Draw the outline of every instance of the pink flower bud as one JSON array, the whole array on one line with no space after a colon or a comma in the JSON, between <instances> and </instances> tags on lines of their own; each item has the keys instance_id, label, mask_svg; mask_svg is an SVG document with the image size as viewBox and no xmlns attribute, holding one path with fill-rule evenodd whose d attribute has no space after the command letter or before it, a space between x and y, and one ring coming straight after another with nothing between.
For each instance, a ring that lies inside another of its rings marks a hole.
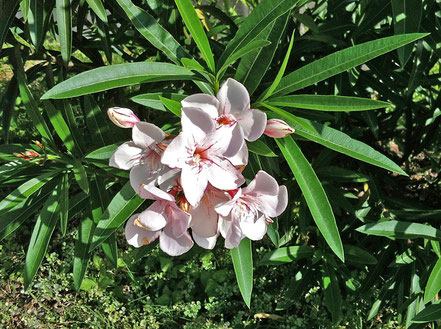
<instances>
[{"instance_id":1,"label":"pink flower bud","mask_svg":"<svg viewBox=\"0 0 441 329\"><path fill-rule=\"evenodd\" d=\"M267 121L267 123L266 128L264 132L267 136L274 138L282 138L287 136L295 132L295 129L288 125L285 121L277 119L271 119Z\"/></svg>"},{"instance_id":2,"label":"pink flower bud","mask_svg":"<svg viewBox=\"0 0 441 329\"><path fill-rule=\"evenodd\" d=\"M119 127L124 128L133 128L136 123L140 121L140 119L129 109L127 108L113 107L108 109L107 113L110 119L113 123Z\"/></svg>"}]
</instances>

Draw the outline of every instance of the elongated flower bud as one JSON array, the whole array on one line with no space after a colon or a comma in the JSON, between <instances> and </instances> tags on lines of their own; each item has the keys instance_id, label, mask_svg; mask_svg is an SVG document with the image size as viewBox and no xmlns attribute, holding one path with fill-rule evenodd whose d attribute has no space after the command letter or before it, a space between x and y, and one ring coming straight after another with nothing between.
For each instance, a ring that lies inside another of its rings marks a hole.
<instances>
[{"instance_id":1,"label":"elongated flower bud","mask_svg":"<svg viewBox=\"0 0 441 329\"><path fill-rule=\"evenodd\" d=\"M110 119L113 123L119 127L124 128L133 128L136 123L140 121L140 119L129 109L127 108L113 107L108 109L107 113Z\"/></svg>"},{"instance_id":2,"label":"elongated flower bud","mask_svg":"<svg viewBox=\"0 0 441 329\"><path fill-rule=\"evenodd\" d=\"M287 136L295 132L295 129L288 125L285 121L278 119L271 119L266 122L268 123L267 124L264 133L266 135L273 138L282 138Z\"/></svg>"}]
</instances>

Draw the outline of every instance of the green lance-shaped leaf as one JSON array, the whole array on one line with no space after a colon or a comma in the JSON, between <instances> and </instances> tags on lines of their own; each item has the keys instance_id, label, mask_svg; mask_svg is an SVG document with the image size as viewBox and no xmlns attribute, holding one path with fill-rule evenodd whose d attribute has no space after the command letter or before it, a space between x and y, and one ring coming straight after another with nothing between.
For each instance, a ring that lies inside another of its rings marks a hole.
<instances>
[{"instance_id":1,"label":"green lance-shaped leaf","mask_svg":"<svg viewBox=\"0 0 441 329\"><path fill-rule=\"evenodd\" d=\"M266 106L272 111L284 119L288 120L290 125L296 130L296 134L310 140L325 146L333 150L347 155L354 158L385 169L407 176L407 174L396 164L388 158L368 145L352 138L343 132L307 119L297 117L286 111L272 106Z\"/></svg>"},{"instance_id":2,"label":"green lance-shaped leaf","mask_svg":"<svg viewBox=\"0 0 441 329\"><path fill-rule=\"evenodd\" d=\"M144 200L139 197L131 187L130 183L126 183L120 191L112 200L100 220L94 233L91 249L92 250L98 246L103 242L125 222L143 202Z\"/></svg>"},{"instance_id":3,"label":"green lance-shaped leaf","mask_svg":"<svg viewBox=\"0 0 441 329\"><path fill-rule=\"evenodd\" d=\"M108 160L113 154L117 148L117 147L121 145L121 143L114 143L116 144L108 145L106 146L93 151L86 155L86 159L104 160Z\"/></svg>"},{"instance_id":4,"label":"green lance-shaped leaf","mask_svg":"<svg viewBox=\"0 0 441 329\"><path fill-rule=\"evenodd\" d=\"M42 99L56 98L57 99L73 97L94 93L114 88L149 82L176 80L193 80L197 79L195 74L183 67L180 67L173 64L156 62L145 62L141 63L130 63L101 67L85 72L79 74L55 86L43 95Z\"/></svg>"},{"instance_id":5,"label":"green lance-shaped leaf","mask_svg":"<svg viewBox=\"0 0 441 329\"><path fill-rule=\"evenodd\" d=\"M44 185L54 178L59 172L59 170L53 170L44 173L32 179L27 181L21 185L7 196L0 202L0 215L7 213L11 209L23 201L28 197L40 189Z\"/></svg>"},{"instance_id":6,"label":"green lance-shaped leaf","mask_svg":"<svg viewBox=\"0 0 441 329\"><path fill-rule=\"evenodd\" d=\"M159 98L165 107L166 108L171 112L176 115L176 116L181 117L181 110L182 106L180 102L168 99L160 96Z\"/></svg>"},{"instance_id":7,"label":"green lance-shaped leaf","mask_svg":"<svg viewBox=\"0 0 441 329\"><path fill-rule=\"evenodd\" d=\"M267 40L272 43L269 46L261 48L244 56L241 60L239 64L234 78L242 83L247 89L250 94L253 94L256 89L260 84L263 78L271 64L280 41L284 34L285 30L290 18L290 12L288 12L278 18L261 32L256 38L257 39Z\"/></svg>"},{"instance_id":8,"label":"green lance-shaped leaf","mask_svg":"<svg viewBox=\"0 0 441 329\"><path fill-rule=\"evenodd\" d=\"M231 250L231 254L236 277L241 294L248 308L250 308L251 297L253 286L253 262L252 255L251 242L248 238L244 238L240 243L239 246Z\"/></svg>"},{"instance_id":9,"label":"green lance-shaped leaf","mask_svg":"<svg viewBox=\"0 0 441 329\"><path fill-rule=\"evenodd\" d=\"M90 215L83 218L80 223L76 239L74 253L73 273L74 285L75 289L79 291L85 275L90 257L90 246L92 239L95 225Z\"/></svg>"},{"instance_id":10,"label":"green lance-shaped leaf","mask_svg":"<svg viewBox=\"0 0 441 329\"><path fill-rule=\"evenodd\" d=\"M307 246L291 246L289 247L284 247L265 253L262 259L259 263L259 265L276 265L288 263L297 260L313 256L315 249Z\"/></svg>"},{"instance_id":11,"label":"green lance-shaped leaf","mask_svg":"<svg viewBox=\"0 0 441 329\"><path fill-rule=\"evenodd\" d=\"M344 262L344 252L338 229L333 212L325 192L313 169L291 136L280 139L275 139L294 175L302 191L313 218L323 236L334 253Z\"/></svg>"},{"instance_id":12,"label":"green lance-shaped leaf","mask_svg":"<svg viewBox=\"0 0 441 329\"><path fill-rule=\"evenodd\" d=\"M377 260L372 254L365 250L359 247L353 245L349 245L345 244L344 247L345 255L345 259L349 262L357 264L369 265L373 265L377 264Z\"/></svg>"},{"instance_id":13,"label":"green lance-shaped leaf","mask_svg":"<svg viewBox=\"0 0 441 329\"><path fill-rule=\"evenodd\" d=\"M13 61L19 85L20 95L24 104L26 112L35 126L38 131L43 137L52 142L53 140L51 133L45 121L38 108L37 102L35 100L27 84L26 73L25 75L24 66L18 48L16 48L14 52L14 56Z\"/></svg>"},{"instance_id":14,"label":"green lance-shaped leaf","mask_svg":"<svg viewBox=\"0 0 441 329\"><path fill-rule=\"evenodd\" d=\"M160 97L165 97L168 99L179 102L183 100L188 95L184 95L175 93L149 93L147 94L142 94L131 98L132 101L139 104L158 110L165 111L167 111L167 109L162 102L161 103Z\"/></svg>"},{"instance_id":15,"label":"green lance-shaped leaf","mask_svg":"<svg viewBox=\"0 0 441 329\"><path fill-rule=\"evenodd\" d=\"M86 122L90 136L96 146L104 146L113 139L113 138L108 122L110 121L104 115L101 109L95 99L92 95L85 95L84 98L83 108L85 112Z\"/></svg>"},{"instance_id":16,"label":"green lance-shaped leaf","mask_svg":"<svg viewBox=\"0 0 441 329\"><path fill-rule=\"evenodd\" d=\"M253 40L253 41L243 47L239 49L230 56L222 66L219 70L217 74L217 80L221 80L227 68L237 60L242 57L261 48L263 48L271 44L271 42L267 40Z\"/></svg>"},{"instance_id":17,"label":"green lance-shaped leaf","mask_svg":"<svg viewBox=\"0 0 441 329\"><path fill-rule=\"evenodd\" d=\"M26 256L24 274L23 273L24 281L24 287L27 289L35 275L42 261L47 249L51 237L59 218L59 200L61 192L61 186L59 183L56 189L54 189L44 205L42 210L39 215L33 230L30 242Z\"/></svg>"},{"instance_id":18,"label":"green lance-shaped leaf","mask_svg":"<svg viewBox=\"0 0 441 329\"><path fill-rule=\"evenodd\" d=\"M386 237L398 239L409 239L422 238L441 241L441 231L431 226L418 223L413 223L409 222L390 220L392 221L387 221L367 224L357 228L357 231L366 234Z\"/></svg>"},{"instance_id":19,"label":"green lance-shaped leaf","mask_svg":"<svg viewBox=\"0 0 441 329\"><path fill-rule=\"evenodd\" d=\"M424 297L424 303L427 303L434 299L435 297L441 289L441 258L439 258L431 272L425 288Z\"/></svg>"},{"instance_id":20,"label":"green lance-shaped leaf","mask_svg":"<svg viewBox=\"0 0 441 329\"><path fill-rule=\"evenodd\" d=\"M222 66L233 53L256 39L261 32L275 20L287 12L295 6L299 0L282 0L275 2L272 0L265 0L260 3L241 24L234 38L229 42L227 47L219 60L219 65Z\"/></svg>"},{"instance_id":21,"label":"green lance-shaped leaf","mask_svg":"<svg viewBox=\"0 0 441 329\"><path fill-rule=\"evenodd\" d=\"M72 51L72 15L71 0L56 0L56 10L57 18L58 32L62 58L65 65L67 67L70 60L71 55Z\"/></svg>"},{"instance_id":22,"label":"green lance-shaped leaf","mask_svg":"<svg viewBox=\"0 0 441 329\"><path fill-rule=\"evenodd\" d=\"M100 37L101 45L103 51L109 64L112 64L112 56L111 41L108 27L107 24L109 24L104 22L99 18L97 18L96 23L97 27L97 31Z\"/></svg>"},{"instance_id":23,"label":"green lance-shaped leaf","mask_svg":"<svg viewBox=\"0 0 441 329\"><path fill-rule=\"evenodd\" d=\"M276 89L284 75L288 62L292 49L294 40L295 30L294 30L291 36L290 44L289 45L288 49L281 66L273 82L267 90L261 95L263 96L258 99L263 101L265 100L272 95L275 89Z\"/></svg>"},{"instance_id":24,"label":"green lance-shaped leaf","mask_svg":"<svg viewBox=\"0 0 441 329\"><path fill-rule=\"evenodd\" d=\"M15 106L19 91L17 78L14 75L7 84L7 88L3 95L4 96L0 96L0 106L3 110L2 116L2 120L3 140L5 144L9 144L9 135L13 114L15 110Z\"/></svg>"},{"instance_id":25,"label":"green lance-shaped leaf","mask_svg":"<svg viewBox=\"0 0 441 329\"><path fill-rule=\"evenodd\" d=\"M44 101L44 107L51 123L55 130L57 134L60 138L68 150L70 152L74 154L78 153L77 146L74 140L71 132L66 122L63 117L62 112L57 109L50 101Z\"/></svg>"},{"instance_id":26,"label":"green lance-shaped leaf","mask_svg":"<svg viewBox=\"0 0 441 329\"><path fill-rule=\"evenodd\" d=\"M48 28L49 22L54 6L55 0L30 0L30 3L28 15L28 23L29 31L32 42L37 49L43 45Z\"/></svg>"},{"instance_id":27,"label":"green lance-shaped leaf","mask_svg":"<svg viewBox=\"0 0 441 329\"><path fill-rule=\"evenodd\" d=\"M338 284L338 279L333 268L327 262L323 266L323 273L322 280L324 292L324 303L326 307L332 316L333 323L338 323L341 318L341 310L342 298L340 288Z\"/></svg>"},{"instance_id":28,"label":"green lance-shaped leaf","mask_svg":"<svg viewBox=\"0 0 441 329\"><path fill-rule=\"evenodd\" d=\"M201 23L191 1L189 0L174 0L177 6L183 20L190 33L197 45L210 70L215 73L215 66L213 54L211 50L209 42Z\"/></svg>"},{"instance_id":29,"label":"green lance-shaped leaf","mask_svg":"<svg viewBox=\"0 0 441 329\"><path fill-rule=\"evenodd\" d=\"M62 177L60 190L60 226L62 235L65 236L65 235L67 231L67 226L69 214L69 190L70 184L69 173L66 172Z\"/></svg>"},{"instance_id":30,"label":"green lance-shaped leaf","mask_svg":"<svg viewBox=\"0 0 441 329\"><path fill-rule=\"evenodd\" d=\"M154 46L161 51L172 61L177 65L183 57L189 57L189 56L181 45L176 41L172 35L159 24L157 23L156 19L146 12L133 4L131 0L117 0L118 4L122 7L128 17L138 31Z\"/></svg>"},{"instance_id":31,"label":"green lance-shaped leaf","mask_svg":"<svg viewBox=\"0 0 441 329\"><path fill-rule=\"evenodd\" d=\"M114 231L101 245L103 251L110 262L115 269L118 267L118 253L116 235Z\"/></svg>"},{"instance_id":32,"label":"green lance-shaped leaf","mask_svg":"<svg viewBox=\"0 0 441 329\"><path fill-rule=\"evenodd\" d=\"M104 6L102 0L86 0L89 6L93 11L102 21L106 23L108 22L107 18L107 14Z\"/></svg>"},{"instance_id":33,"label":"green lance-shaped leaf","mask_svg":"<svg viewBox=\"0 0 441 329\"><path fill-rule=\"evenodd\" d=\"M268 157L277 157L277 155L261 140L257 140L253 142L247 142L247 146L249 151L256 154Z\"/></svg>"},{"instance_id":34,"label":"green lance-shaped leaf","mask_svg":"<svg viewBox=\"0 0 441 329\"><path fill-rule=\"evenodd\" d=\"M75 179L78 184L83 191L87 194L89 193L89 184L87 174L85 169L83 165L80 160L76 159L75 159L72 164L73 164L73 171Z\"/></svg>"},{"instance_id":35,"label":"green lance-shaped leaf","mask_svg":"<svg viewBox=\"0 0 441 329\"><path fill-rule=\"evenodd\" d=\"M390 104L386 102L365 98L341 96L325 95L290 95L286 96L278 97L268 100L268 104L275 106L305 109L325 111L363 111L384 108L389 106Z\"/></svg>"},{"instance_id":36,"label":"green lance-shaped leaf","mask_svg":"<svg viewBox=\"0 0 441 329\"><path fill-rule=\"evenodd\" d=\"M21 0L20 3L20 9L22 14L25 21L27 21L28 13L29 13L30 3L31 0Z\"/></svg>"},{"instance_id":37,"label":"green lance-shaped leaf","mask_svg":"<svg viewBox=\"0 0 441 329\"><path fill-rule=\"evenodd\" d=\"M423 1L407 0L391 0L393 17L394 29L394 34L397 35L416 32L419 32L421 21L423 5ZM402 47L397 50L399 59L402 66L406 64L410 57L412 52L413 46L411 45L407 45Z\"/></svg>"},{"instance_id":38,"label":"green lance-shaped leaf","mask_svg":"<svg viewBox=\"0 0 441 329\"><path fill-rule=\"evenodd\" d=\"M411 321L411 322L418 323L424 323L434 321L441 319L441 303L436 303L438 304L433 304L428 306L424 309L415 315L415 316Z\"/></svg>"},{"instance_id":39,"label":"green lance-shaped leaf","mask_svg":"<svg viewBox=\"0 0 441 329\"><path fill-rule=\"evenodd\" d=\"M6 36L13 19L15 16L17 12L19 5L19 1L13 0L4 0L0 2L0 50L2 49Z\"/></svg>"},{"instance_id":40,"label":"green lance-shaped leaf","mask_svg":"<svg viewBox=\"0 0 441 329\"><path fill-rule=\"evenodd\" d=\"M423 37L427 35L422 33L408 34L388 37L368 42L339 51L306 65L282 78L279 85L275 90L273 96L280 96L285 95L319 82L337 74L348 70L364 63L372 59Z\"/></svg>"}]
</instances>

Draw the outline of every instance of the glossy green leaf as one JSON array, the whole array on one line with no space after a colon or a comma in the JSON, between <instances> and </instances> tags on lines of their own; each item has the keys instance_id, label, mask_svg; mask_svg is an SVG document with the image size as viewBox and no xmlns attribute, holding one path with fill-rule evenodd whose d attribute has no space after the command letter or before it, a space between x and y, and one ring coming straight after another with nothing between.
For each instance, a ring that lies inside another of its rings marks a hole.
<instances>
[{"instance_id":1,"label":"glossy green leaf","mask_svg":"<svg viewBox=\"0 0 441 329\"><path fill-rule=\"evenodd\" d=\"M23 276L25 289L28 288L38 269L39 268L47 249L51 237L59 218L59 200L61 191L60 190L61 185L59 184L52 192L48 199L46 201L37 219L37 221L34 227L26 256L25 265Z\"/></svg>"},{"instance_id":2,"label":"glossy green leaf","mask_svg":"<svg viewBox=\"0 0 441 329\"><path fill-rule=\"evenodd\" d=\"M19 1L15 0L5 0L0 2L0 50L1 50L10 26L17 12L19 5Z\"/></svg>"},{"instance_id":3,"label":"glossy green leaf","mask_svg":"<svg viewBox=\"0 0 441 329\"><path fill-rule=\"evenodd\" d=\"M66 122L72 135L73 142L75 146L75 151L79 157L82 157L84 153L85 145L83 138L82 140L82 135L79 128L75 118L74 111L70 103L66 100L62 100L59 104L63 111Z\"/></svg>"},{"instance_id":4,"label":"glossy green leaf","mask_svg":"<svg viewBox=\"0 0 441 329\"><path fill-rule=\"evenodd\" d=\"M174 114L179 117L181 116L181 110L182 106L181 103L176 101L165 98L160 96L160 99L161 101L168 110Z\"/></svg>"},{"instance_id":5,"label":"glossy green leaf","mask_svg":"<svg viewBox=\"0 0 441 329\"><path fill-rule=\"evenodd\" d=\"M271 24L266 27L256 38L259 40L267 40L272 43L269 46L261 48L244 56L241 60L239 64L234 78L245 86L250 94L253 94L256 89L260 84L263 78L270 66L276 52L279 46L279 43L283 36L290 18L290 12L288 12L278 18Z\"/></svg>"},{"instance_id":6,"label":"glossy green leaf","mask_svg":"<svg viewBox=\"0 0 441 329\"><path fill-rule=\"evenodd\" d=\"M425 288L424 295L424 303L427 303L434 299L441 289L441 258L439 258L432 270L431 272Z\"/></svg>"},{"instance_id":7,"label":"glossy green leaf","mask_svg":"<svg viewBox=\"0 0 441 329\"><path fill-rule=\"evenodd\" d=\"M86 155L86 159L106 160L110 159L110 158L121 143L115 143L117 144L108 145L95 150Z\"/></svg>"},{"instance_id":8,"label":"glossy green leaf","mask_svg":"<svg viewBox=\"0 0 441 329\"><path fill-rule=\"evenodd\" d=\"M295 6L299 0L282 0L275 2L272 0L264 0L257 6L241 24L239 29L232 40L228 44L219 61L219 65L222 66L231 55L233 53L256 39L261 32L275 20L287 12Z\"/></svg>"},{"instance_id":9,"label":"glossy green leaf","mask_svg":"<svg viewBox=\"0 0 441 329\"><path fill-rule=\"evenodd\" d=\"M418 313L416 315L411 321L411 322L418 323L424 323L439 320L441 319L441 303L436 303L438 304L433 304L428 306L424 309Z\"/></svg>"},{"instance_id":10,"label":"glossy green leaf","mask_svg":"<svg viewBox=\"0 0 441 329\"><path fill-rule=\"evenodd\" d=\"M253 260L252 255L251 242L248 238L244 238L240 243L239 246L231 250L231 254L236 277L241 294L248 308L250 308L251 297L253 286Z\"/></svg>"},{"instance_id":11,"label":"glossy green leaf","mask_svg":"<svg viewBox=\"0 0 441 329\"><path fill-rule=\"evenodd\" d=\"M55 130L58 136L59 136L63 143L70 152L75 154L77 152L76 149L77 148L69 128L66 122L63 117L62 113L57 109L55 107L50 101L44 101L44 107L51 123Z\"/></svg>"},{"instance_id":12,"label":"glossy green leaf","mask_svg":"<svg viewBox=\"0 0 441 329\"><path fill-rule=\"evenodd\" d=\"M256 154L268 157L277 157L277 155L260 139L253 142L247 142L247 146L249 151Z\"/></svg>"},{"instance_id":13,"label":"glossy green leaf","mask_svg":"<svg viewBox=\"0 0 441 329\"><path fill-rule=\"evenodd\" d=\"M383 38L367 42L339 51L306 65L282 78L279 85L275 90L273 96L280 96L285 95L319 82L340 73L362 64L376 57L426 36L428 34L419 33L402 35Z\"/></svg>"},{"instance_id":14,"label":"glossy green leaf","mask_svg":"<svg viewBox=\"0 0 441 329\"><path fill-rule=\"evenodd\" d=\"M97 18L96 21L97 30L98 34L100 37L101 49L103 50L108 63L112 64L113 59L112 58L112 46L108 27L107 24L109 23L104 22L99 18Z\"/></svg>"},{"instance_id":15,"label":"glossy green leaf","mask_svg":"<svg viewBox=\"0 0 441 329\"><path fill-rule=\"evenodd\" d=\"M366 234L386 237L398 239L409 239L422 238L441 241L441 231L431 226L418 223L405 222L403 221L389 220L391 221L387 221L367 224L357 228L357 231Z\"/></svg>"},{"instance_id":16,"label":"glossy green leaf","mask_svg":"<svg viewBox=\"0 0 441 329\"><path fill-rule=\"evenodd\" d=\"M134 5L131 0L117 0L120 5L135 27L153 46L160 50L172 61L177 65L183 57L187 57L189 56L181 45L176 41L172 35L156 22L155 18L153 17L145 11Z\"/></svg>"},{"instance_id":17,"label":"glossy green leaf","mask_svg":"<svg viewBox=\"0 0 441 329\"><path fill-rule=\"evenodd\" d=\"M266 91L266 92L261 95L263 96L258 99L263 101L265 100L272 95L275 89L276 89L284 75L289 59L292 49L294 40L295 30L294 30L291 36L291 38L289 46L279 70L274 80L270 86Z\"/></svg>"},{"instance_id":18,"label":"glossy green leaf","mask_svg":"<svg viewBox=\"0 0 441 329\"><path fill-rule=\"evenodd\" d=\"M190 0L175 0L175 2L183 20L191 35L198 47L209 68L213 72L215 72L215 66L213 54L211 50L209 42L198 16Z\"/></svg>"},{"instance_id":19,"label":"glossy green leaf","mask_svg":"<svg viewBox=\"0 0 441 329\"><path fill-rule=\"evenodd\" d=\"M365 98L341 96L323 95L289 95L280 97L273 98L267 101L270 105L276 106L325 111L364 111L388 107L390 104L386 102Z\"/></svg>"},{"instance_id":20,"label":"glossy green leaf","mask_svg":"<svg viewBox=\"0 0 441 329\"><path fill-rule=\"evenodd\" d=\"M373 265L377 264L377 260L372 254L365 250L357 246L345 244L344 247L345 255L345 259L349 262L357 264L369 265Z\"/></svg>"},{"instance_id":21,"label":"glossy green leaf","mask_svg":"<svg viewBox=\"0 0 441 329\"><path fill-rule=\"evenodd\" d=\"M284 119L288 120L290 125L295 128L296 134L310 140L325 146L333 150L347 155L354 158L391 171L407 176L407 174L397 165L391 160L382 154L366 144L352 138L343 132L307 119L297 117L288 112L278 108L270 106L270 109Z\"/></svg>"},{"instance_id":22,"label":"glossy green leaf","mask_svg":"<svg viewBox=\"0 0 441 329\"><path fill-rule=\"evenodd\" d=\"M69 189L70 185L69 174L65 173L62 177L60 184L60 200L59 198L60 207L59 205L60 211L60 226L62 235L65 236L67 231L67 226L69 214Z\"/></svg>"},{"instance_id":23,"label":"glossy green leaf","mask_svg":"<svg viewBox=\"0 0 441 329\"><path fill-rule=\"evenodd\" d=\"M94 227L94 223L92 219L88 216L83 218L80 223L76 239L74 253L73 273L74 285L75 289L79 291L85 275L90 257L90 245L92 240Z\"/></svg>"},{"instance_id":24,"label":"glossy green leaf","mask_svg":"<svg viewBox=\"0 0 441 329\"><path fill-rule=\"evenodd\" d=\"M30 1L32 0L21 0L20 3L20 9L22 14L25 21L27 21L27 17L29 12L30 5Z\"/></svg>"},{"instance_id":25,"label":"glossy green leaf","mask_svg":"<svg viewBox=\"0 0 441 329\"><path fill-rule=\"evenodd\" d=\"M83 191L87 194L89 193L89 184L87 174L85 169L83 165L80 160L75 160L73 163L73 171L75 179L78 184Z\"/></svg>"},{"instance_id":26,"label":"glossy green leaf","mask_svg":"<svg viewBox=\"0 0 441 329\"><path fill-rule=\"evenodd\" d=\"M120 191L115 196L110 203L103 215L94 233L91 249L92 250L98 246L104 241L124 223L143 202L144 200L139 197L131 187L130 183L126 183Z\"/></svg>"},{"instance_id":27,"label":"glossy green leaf","mask_svg":"<svg viewBox=\"0 0 441 329\"><path fill-rule=\"evenodd\" d=\"M185 67L190 70L195 70L201 72L206 72L206 70L200 63L193 59L187 58L182 58L181 61L184 67Z\"/></svg>"},{"instance_id":28,"label":"glossy green leaf","mask_svg":"<svg viewBox=\"0 0 441 329\"><path fill-rule=\"evenodd\" d=\"M338 279L333 268L326 262L324 265L322 281L323 285L324 293L324 303L326 307L331 314L333 323L338 323L340 320L342 315L341 310L342 302L342 298L340 288L338 283Z\"/></svg>"},{"instance_id":29,"label":"glossy green leaf","mask_svg":"<svg viewBox=\"0 0 441 329\"><path fill-rule=\"evenodd\" d=\"M21 185L13 191L0 202L0 215L7 213L11 209L23 201L28 197L40 189L44 185L54 178L60 171L54 170L53 171L49 171L27 181Z\"/></svg>"},{"instance_id":30,"label":"glossy green leaf","mask_svg":"<svg viewBox=\"0 0 441 329\"><path fill-rule=\"evenodd\" d=\"M142 94L131 98L132 101L139 104L158 110L165 111L167 111L167 109L161 101L160 97L163 97L174 101L179 102L184 99L188 95L184 95L175 93L150 93L146 94Z\"/></svg>"},{"instance_id":31,"label":"glossy green leaf","mask_svg":"<svg viewBox=\"0 0 441 329\"><path fill-rule=\"evenodd\" d=\"M416 32L419 32L421 22L423 5L423 1L407 0L391 0L394 28L394 34L397 35ZM413 45L407 45L402 47L397 50L398 55L401 65L404 66L410 58L413 47Z\"/></svg>"},{"instance_id":32,"label":"glossy green leaf","mask_svg":"<svg viewBox=\"0 0 441 329\"><path fill-rule=\"evenodd\" d=\"M224 73L228 68L228 67L240 58L244 56L249 53L253 52L258 49L263 48L271 44L271 42L266 40L254 40L249 43L243 47L239 49L230 55L222 66L218 71L217 76L219 81L223 77Z\"/></svg>"},{"instance_id":33,"label":"glossy green leaf","mask_svg":"<svg viewBox=\"0 0 441 329\"><path fill-rule=\"evenodd\" d=\"M344 262L344 254L343 247L338 229L333 212L325 192L313 169L291 136L280 139L275 139L294 175L302 191L313 218L323 236L330 247L339 258Z\"/></svg>"},{"instance_id":34,"label":"glossy green leaf","mask_svg":"<svg viewBox=\"0 0 441 329\"><path fill-rule=\"evenodd\" d=\"M103 251L115 270L118 266L118 255L117 242L115 233L114 231L101 245Z\"/></svg>"},{"instance_id":35,"label":"glossy green leaf","mask_svg":"<svg viewBox=\"0 0 441 329\"><path fill-rule=\"evenodd\" d=\"M297 260L310 257L315 253L315 249L307 246L291 246L289 247L284 247L265 253L262 259L259 263L259 265L276 265L288 263Z\"/></svg>"},{"instance_id":36,"label":"glossy green leaf","mask_svg":"<svg viewBox=\"0 0 441 329\"><path fill-rule=\"evenodd\" d=\"M15 106L18 96L19 92L18 83L16 76L14 75L7 84L7 88L2 97L0 95L0 106L3 110L2 116L2 120L3 140L5 144L9 144L9 137L10 129L15 108Z\"/></svg>"},{"instance_id":37,"label":"glossy green leaf","mask_svg":"<svg viewBox=\"0 0 441 329\"><path fill-rule=\"evenodd\" d=\"M28 15L28 21L29 31L32 42L36 48L39 48L42 43L44 24L44 10L45 0L30 0L30 5Z\"/></svg>"},{"instance_id":38,"label":"glossy green leaf","mask_svg":"<svg viewBox=\"0 0 441 329\"><path fill-rule=\"evenodd\" d=\"M102 0L86 0L89 6L93 11L102 21L106 23L108 23L106 10L103 4Z\"/></svg>"},{"instance_id":39,"label":"glossy green leaf","mask_svg":"<svg viewBox=\"0 0 441 329\"><path fill-rule=\"evenodd\" d=\"M112 134L108 122L109 121L107 117L105 117L95 99L92 95L85 95L84 98L84 108L86 119L86 123L90 134L90 138L94 141L94 145L99 146L104 146L109 143L112 139Z\"/></svg>"},{"instance_id":40,"label":"glossy green leaf","mask_svg":"<svg viewBox=\"0 0 441 329\"><path fill-rule=\"evenodd\" d=\"M127 86L135 84L159 81L180 80L191 80L196 79L194 73L183 67L180 67L173 64L156 62L141 62L139 63L133 63L119 64L105 67L101 67L85 72L79 74L57 85L44 94L41 99L59 98L69 98L102 91L114 88Z\"/></svg>"},{"instance_id":41,"label":"glossy green leaf","mask_svg":"<svg viewBox=\"0 0 441 329\"><path fill-rule=\"evenodd\" d=\"M62 58L66 67L67 67L70 60L71 55L72 51L72 15L71 0L56 0L56 10L57 18L58 32Z\"/></svg>"}]
</instances>

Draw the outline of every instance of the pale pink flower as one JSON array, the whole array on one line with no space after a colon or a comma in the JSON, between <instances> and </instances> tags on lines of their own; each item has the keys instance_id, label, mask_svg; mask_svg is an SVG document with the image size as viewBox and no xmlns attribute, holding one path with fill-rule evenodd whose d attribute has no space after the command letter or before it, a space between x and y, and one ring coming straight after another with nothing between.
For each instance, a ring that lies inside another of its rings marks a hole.
<instances>
[{"instance_id":1,"label":"pale pink flower","mask_svg":"<svg viewBox=\"0 0 441 329\"><path fill-rule=\"evenodd\" d=\"M188 231L188 227L191 219L191 215L180 208L176 204L172 195L173 201L160 199L156 201L144 211L131 217L126 224L125 231L126 238L129 244L135 247L139 247L150 243L159 238L159 244L162 251L172 256L176 256L181 255L191 249L194 244Z\"/></svg>"},{"instance_id":2,"label":"pale pink flower","mask_svg":"<svg viewBox=\"0 0 441 329\"><path fill-rule=\"evenodd\" d=\"M133 128L136 123L140 121L140 119L129 109L127 108L113 107L108 109L107 113L110 119L113 123L119 127L124 128Z\"/></svg>"},{"instance_id":3,"label":"pale pink flower","mask_svg":"<svg viewBox=\"0 0 441 329\"><path fill-rule=\"evenodd\" d=\"M250 100L248 92L244 86L235 80L230 78L222 85L216 97L206 94L196 94L186 97L181 103L183 107L194 107L199 108L209 114L218 127L223 125L230 126L239 125L241 134L247 141L255 141L263 134L266 124L266 114L260 110L250 109Z\"/></svg>"},{"instance_id":4,"label":"pale pink flower","mask_svg":"<svg viewBox=\"0 0 441 329\"><path fill-rule=\"evenodd\" d=\"M208 183L219 189L224 190L234 189L244 183L244 178L240 172L233 164L229 158L236 156L242 149L244 143L238 134L240 131L235 127L228 126L216 128L215 123L208 114L201 109L197 108L182 108L182 113L181 122L183 131L172 141L162 155L162 163L172 168L177 168L181 169L181 184L186 198L192 206L197 206L203 195Z\"/></svg>"},{"instance_id":5,"label":"pale pink flower","mask_svg":"<svg viewBox=\"0 0 441 329\"><path fill-rule=\"evenodd\" d=\"M273 177L263 171L259 171L249 185L243 189L239 189L233 198L216 206L215 209L219 216L219 221L220 232L225 239L225 247L230 249L238 246L241 240L246 237L252 240L261 240L266 233L268 223L272 222L271 218L278 216L286 209L288 200L287 190L285 186L279 186Z\"/></svg>"},{"instance_id":6,"label":"pale pink flower","mask_svg":"<svg viewBox=\"0 0 441 329\"><path fill-rule=\"evenodd\" d=\"M295 132L295 129L288 125L285 121L278 119L271 119L266 122L268 123L267 124L264 133L266 135L273 138L282 138L287 136Z\"/></svg>"}]
</instances>

